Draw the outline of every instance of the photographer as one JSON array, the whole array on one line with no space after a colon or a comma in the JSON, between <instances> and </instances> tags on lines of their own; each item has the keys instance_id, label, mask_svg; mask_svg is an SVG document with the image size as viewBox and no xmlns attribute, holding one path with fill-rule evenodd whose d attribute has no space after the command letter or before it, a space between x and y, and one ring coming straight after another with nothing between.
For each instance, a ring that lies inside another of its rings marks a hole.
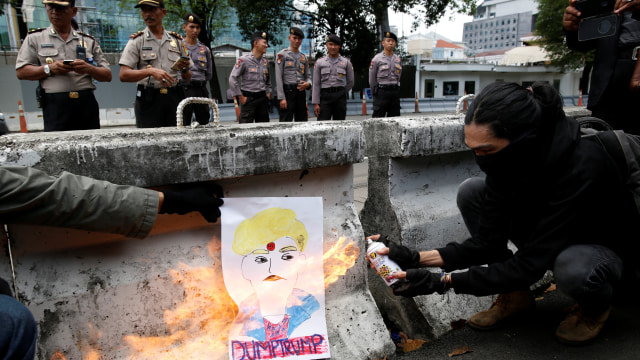
<instances>
[{"instance_id":1,"label":"photographer","mask_svg":"<svg viewBox=\"0 0 640 360\"><path fill-rule=\"evenodd\" d=\"M597 8L601 2L590 0L582 1L570 0L569 6L565 9L563 24L567 45L572 50L584 52L596 49L587 108L592 111L593 116L603 119L615 128L629 133L640 134L640 124L637 120L637 105L640 100L640 89L632 80L640 43L640 0L617 0L613 6L613 14L618 15L611 35L601 37L595 36L585 36L591 40L579 41L579 32L597 35L603 30L598 21L585 21L586 16L579 9L585 10L587 6L593 5ZM604 11L601 15L606 15L608 11ZM595 5L589 2L594 1Z\"/></svg>"}]
</instances>

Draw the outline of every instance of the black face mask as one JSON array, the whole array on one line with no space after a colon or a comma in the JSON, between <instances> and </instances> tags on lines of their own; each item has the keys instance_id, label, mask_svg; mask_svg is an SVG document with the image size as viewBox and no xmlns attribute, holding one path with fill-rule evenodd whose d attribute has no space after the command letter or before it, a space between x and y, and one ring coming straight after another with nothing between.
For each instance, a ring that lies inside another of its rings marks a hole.
<instances>
[{"instance_id":1,"label":"black face mask","mask_svg":"<svg viewBox=\"0 0 640 360\"><path fill-rule=\"evenodd\" d=\"M487 155L477 156L474 152L475 161L482 171L488 176L505 178L506 179L515 179L533 171L537 168L538 150L535 131L529 131L514 140L505 147L497 152Z\"/></svg>"}]
</instances>

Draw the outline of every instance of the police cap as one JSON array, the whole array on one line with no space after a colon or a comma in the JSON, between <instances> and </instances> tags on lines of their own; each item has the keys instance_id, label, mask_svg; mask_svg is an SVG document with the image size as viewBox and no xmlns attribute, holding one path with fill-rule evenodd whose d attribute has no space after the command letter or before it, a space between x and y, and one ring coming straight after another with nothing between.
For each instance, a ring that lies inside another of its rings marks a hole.
<instances>
[{"instance_id":1,"label":"police cap","mask_svg":"<svg viewBox=\"0 0 640 360\"><path fill-rule=\"evenodd\" d=\"M193 13L187 13L184 18L185 24L189 23L193 23L196 24L201 27L202 25L200 18L195 14Z\"/></svg>"},{"instance_id":2,"label":"police cap","mask_svg":"<svg viewBox=\"0 0 640 360\"><path fill-rule=\"evenodd\" d=\"M267 33L265 32L257 31L259 32L254 32L251 38L251 42L252 48L256 40L263 39L267 41L267 45L268 44L268 40Z\"/></svg>"},{"instance_id":3,"label":"police cap","mask_svg":"<svg viewBox=\"0 0 640 360\"><path fill-rule=\"evenodd\" d=\"M290 34L293 35L297 36L303 39L305 38L303 31L300 28L296 27L291 27L290 30Z\"/></svg>"},{"instance_id":4,"label":"police cap","mask_svg":"<svg viewBox=\"0 0 640 360\"><path fill-rule=\"evenodd\" d=\"M75 5L75 0L58 1L56 0L43 0L43 4L54 4L62 6L69 6L74 7Z\"/></svg>"},{"instance_id":5,"label":"police cap","mask_svg":"<svg viewBox=\"0 0 640 360\"><path fill-rule=\"evenodd\" d=\"M147 5L155 7L159 7L164 8L164 1L162 0L139 0L135 8L141 7L143 5Z\"/></svg>"},{"instance_id":6,"label":"police cap","mask_svg":"<svg viewBox=\"0 0 640 360\"><path fill-rule=\"evenodd\" d=\"M395 34L391 32L387 31L383 33L383 39L387 38L391 38L392 39L396 42L397 42L397 38L396 34Z\"/></svg>"},{"instance_id":7,"label":"police cap","mask_svg":"<svg viewBox=\"0 0 640 360\"><path fill-rule=\"evenodd\" d=\"M331 34L327 36L327 38L326 42L332 42L336 44L337 45L341 46L342 42L342 40L338 36L334 34Z\"/></svg>"}]
</instances>

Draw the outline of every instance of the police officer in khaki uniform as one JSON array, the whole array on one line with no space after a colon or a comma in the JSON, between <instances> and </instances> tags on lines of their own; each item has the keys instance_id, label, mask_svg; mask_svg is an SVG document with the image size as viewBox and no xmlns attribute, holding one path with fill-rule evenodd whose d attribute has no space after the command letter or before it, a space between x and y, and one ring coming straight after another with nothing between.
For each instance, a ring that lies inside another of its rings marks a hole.
<instances>
[{"instance_id":1,"label":"police officer in khaki uniform","mask_svg":"<svg viewBox=\"0 0 640 360\"><path fill-rule=\"evenodd\" d=\"M391 117L400 115L400 95L399 91L402 68L401 58L392 52L397 44L397 36L391 32L383 32L382 46L384 50L372 59L369 71L369 82L373 95L373 117Z\"/></svg>"},{"instance_id":2,"label":"police officer in khaki uniform","mask_svg":"<svg viewBox=\"0 0 640 360\"><path fill-rule=\"evenodd\" d=\"M349 59L342 57L339 53L342 42L340 38L335 34L331 34L327 38L326 46L328 50L328 55L316 61L314 72L314 81L312 95L312 102L314 105L314 112L318 120L346 120L347 103L346 98L348 92L353 88L354 82L354 74L352 65Z\"/></svg>"},{"instance_id":3,"label":"police officer in khaki uniform","mask_svg":"<svg viewBox=\"0 0 640 360\"><path fill-rule=\"evenodd\" d=\"M25 39L18 53L16 64L16 73L19 80L37 80L41 83L38 88L38 99L43 110L44 131L58 131L92 129L100 128L99 107L92 90L96 88L92 80L111 82L112 75L107 60L93 36L73 30L70 22L76 14L75 0L61 1L43 0L51 24L48 28L31 31Z\"/></svg>"},{"instance_id":4,"label":"police officer in khaki uniform","mask_svg":"<svg viewBox=\"0 0 640 360\"><path fill-rule=\"evenodd\" d=\"M181 79L181 85L184 87L185 97L200 97L209 98L209 93L206 86L213 74L211 53L209 48L198 41L198 36L201 30L201 20L196 14L188 13L184 18L183 30L185 31L186 36L184 40L187 49L193 63L191 70L192 76L190 81L185 81ZM203 125L208 123L210 118L210 107L206 104L190 104L185 106L183 115L185 119L191 120L193 112L199 124Z\"/></svg>"},{"instance_id":5,"label":"police officer in khaki uniform","mask_svg":"<svg viewBox=\"0 0 640 360\"><path fill-rule=\"evenodd\" d=\"M295 122L307 121L307 112L306 89L310 88L312 83L308 57L299 51L304 35L301 29L296 27L291 27L288 38L290 42L290 47L282 50L277 54L276 67L275 69L277 82L277 94L280 105L280 122L290 122L295 118Z\"/></svg>"},{"instance_id":6,"label":"police officer in khaki uniform","mask_svg":"<svg viewBox=\"0 0 640 360\"><path fill-rule=\"evenodd\" d=\"M135 7L140 8L141 16L147 26L145 30L131 35L119 62L121 66L119 79L123 82L137 82L136 100L135 105L136 126L140 128L171 126L176 126L176 111L178 103L185 97L182 87L178 86L178 73L186 82L191 80L191 62L181 36L173 32L166 31L163 26L162 21L167 12L163 0L139 0Z\"/></svg>"},{"instance_id":7,"label":"police officer in khaki uniform","mask_svg":"<svg viewBox=\"0 0 640 360\"><path fill-rule=\"evenodd\" d=\"M269 122L269 117L268 110L270 105L271 93L271 83L268 62L264 56L268 47L267 34L264 32L257 32L252 35L252 51L248 54L241 56L231 72L229 80L229 86L234 97L238 96L241 106L240 123L265 122Z\"/></svg>"}]
</instances>

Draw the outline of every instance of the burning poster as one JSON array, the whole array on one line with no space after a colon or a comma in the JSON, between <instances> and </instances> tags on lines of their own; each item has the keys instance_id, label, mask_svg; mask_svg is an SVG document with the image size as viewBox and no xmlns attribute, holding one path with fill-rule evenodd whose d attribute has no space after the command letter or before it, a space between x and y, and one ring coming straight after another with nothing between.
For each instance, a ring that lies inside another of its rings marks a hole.
<instances>
[{"instance_id":1,"label":"burning poster","mask_svg":"<svg viewBox=\"0 0 640 360\"><path fill-rule=\"evenodd\" d=\"M229 354L231 360L292 358L299 359L322 359L330 357L325 315L324 274L323 269L323 220L322 198L285 197L281 198L226 198L222 211L222 266L225 285L230 295L240 309L231 327L229 337Z\"/></svg>"}]
</instances>

